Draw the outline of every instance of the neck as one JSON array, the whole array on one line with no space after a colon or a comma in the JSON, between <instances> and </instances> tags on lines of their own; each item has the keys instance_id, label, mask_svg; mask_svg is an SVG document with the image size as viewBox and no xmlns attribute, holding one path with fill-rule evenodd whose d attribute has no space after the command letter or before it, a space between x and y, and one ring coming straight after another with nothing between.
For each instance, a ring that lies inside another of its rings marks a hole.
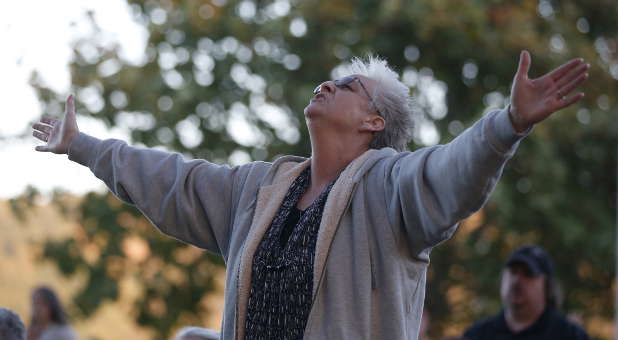
<instances>
[{"instance_id":1,"label":"neck","mask_svg":"<svg viewBox=\"0 0 618 340\"><path fill-rule=\"evenodd\" d=\"M27 335L28 333L27 339L30 340L37 340L42 334L43 330L47 328L49 324L50 324L48 320L44 320L36 321L33 320L28 328Z\"/></svg>"},{"instance_id":2,"label":"neck","mask_svg":"<svg viewBox=\"0 0 618 340\"><path fill-rule=\"evenodd\" d=\"M317 142L316 139L312 139L311 176L311 187L320 191L331 183L345 167L358 157L368 150L368 147L359 143L356 144L350 143L343 138L328 140L325 139L321 142Z\"/></svg>"},{"instance_id":3,"label":"neck","mask_svg":"<svg viewBox=\"0 0 618 340\"><path fill-rule=\"evenodd\" d=\"M507 308L505 311L505 316L506 322L509 328L514 332L518 332L523 330L529 327L540 318L546 307L545 303L541 304L533 305L525 305L514 307Z\"/></svg>"},{"instance_id":4,"label":"neck","mask_svg":"<svg viewBox=\"0 0 618 340\"><path fill-rule=\"evenodd\" d=\"M340 132L338 133L327 128L310 128L312 153L311 160L311 183L310 187L313 189L322 189L329 185L346 166L370 148L368 147L371 136L361 138L357 135L350 135Z\"/></svg>"},{"instance_id":5,"label":"neck","mask_svg":"<svg viewBox=\"0 0 618 340\"><path fill-rule=\"evenodd\" d=\"M315 187L317 189L322 188L322 189L329 185L348 164L361 155L368 149L364 148L359 148L351 150L337 147L333 147L333 145L325 145L322 147L313 148L311 160L311 187Z\"/></svg>"}]
</instances>

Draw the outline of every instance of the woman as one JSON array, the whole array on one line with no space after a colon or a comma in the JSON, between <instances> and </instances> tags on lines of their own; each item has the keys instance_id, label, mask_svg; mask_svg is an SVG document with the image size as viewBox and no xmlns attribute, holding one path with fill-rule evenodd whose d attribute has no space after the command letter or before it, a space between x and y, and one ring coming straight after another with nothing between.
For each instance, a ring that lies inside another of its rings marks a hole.
<instances>
[{"instance_id":1,"label":"woman","mask_svg":"<svg viewBox=\"0 0 618 340\"><path fill-rule=\"evenodd\" d=\"M42 286L35 289L32 294L32 314L30 326L28 328L27 340L76 340L77 337L73 329L68 325L66 315L58 298L54 292L50 288Z\"/></svg>"},{"instance_id":2,"label":"woman","mask_svg":"<svg viewBox=\"0 0 618 340\"><path fill-rule=\"evenodd\" d=\"M222 339L417 339L425 293L425 277L431 249L454 233L458 222L483 206L500 176L504 166L532 125L545 119L552 113L581 99L582 93L567 97L587 76L588 65L576 58L537 80L527 78L530 55L523 51L513 85L511 105L486 116L450 143L410 152L405 151L413 133L409 90L383 60L370 57L366 62L354 59L348 77L319 84L304 113L311 140L311 159L285 155L272 163L256 162L233 168L213 164L204 160L185 161L180 155L131 147L118 140L100 140L79 132L76 122L73 97L69 97L64 120L45 117L34 128L34 136L46 143L35 150L69 155L69 159L89 167L121 199L136 206L163 232L175 238L222 255L227 267Z\"/></svg>"}]
</instances>

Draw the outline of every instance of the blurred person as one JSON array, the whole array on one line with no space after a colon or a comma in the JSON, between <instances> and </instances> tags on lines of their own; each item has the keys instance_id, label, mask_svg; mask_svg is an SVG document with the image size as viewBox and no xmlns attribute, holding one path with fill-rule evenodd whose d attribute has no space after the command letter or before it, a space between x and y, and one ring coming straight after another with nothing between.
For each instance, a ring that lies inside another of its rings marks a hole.
<instances>
[{"instance_id":1,"label":"blurred person","mask_svg":"<svg viewBox=\"0 0 618 340\"><path fill-rule=\"evenodd\" d=\"M383 59L373 57L352 60L347 77L320 83L303 111L311 142L311 158L284 156L272 162L254 162L232 168L200 160L185 161L180 154L132 147L119 140L101 140L80 132L76 120L73 95L68 97L65 116L61 119L45 116L34 127L33 135L47 144L35 147L37 151L68 155L71 160L88 167L121 200L137 206L160 231L175 238L223 256L227 268L224 311L221 335L223 339L418 339L425 289L426 273L431 249L452 236L459 222L483 206L499 178L505 165L534 124L541 122L555 112L580 100L585 94L572 92L588 77L588 65L581 59L573 59L538 79L527 78L532 58L527 51L522 51L512 87L510 104L485 116L448 144L432 146L412 152L406 150L412 136L412 109L409 89Z\"/></svg>"},{"instance_id":2,"label":"blurred person","mask_svg":"<svg viewBox=\"0 0 618 340\"><path fill-rule=\"evenodd\" d=\"M23 323L18 315L12 311L6 308L0 307L0 340L24 340L26 332L25 327Z\"/></svg>"},{"instance_id":3,"label":"blurred person","mask_svg":"<svg viewBox=\"0 0 618 340\"><path fill-rule=\"evenodd\" d=\"M35 289L32 294L32 314L30 324L28 328L27 337L28 340L76 340L77 337L74 331L68 324L67 318L61 303L54 291L48 287L43 286Z\"/></svg>"},{"instance_id":4,"label":"blurred person","mask_svg":"<svg viewBox=\"0 0 618 340\"><path fill-rule=\"evenodd\" d=\"M513 339L532 340L550 340L554 339L569 340L582 340L589 339L585 331L562 315L558 311L560 297L558 291L554 268L551 258L543 248L535 245L527 245L515 250L508 259L502 272L500 292L504 310L497 315L476 323L465 332L464 337L469 340L509 340Z\"/></svg>"},{"instance_id":5,"label":"blurred person","mask_svg":"<svg viewBox=\"0 0 618 340\"><path fill-rule=\"evenodd\" d=\"M183 327L176 335L175 340L220 340L220 334L213 330L205 328L197 327Z\"/></svg>"}]
</instances>

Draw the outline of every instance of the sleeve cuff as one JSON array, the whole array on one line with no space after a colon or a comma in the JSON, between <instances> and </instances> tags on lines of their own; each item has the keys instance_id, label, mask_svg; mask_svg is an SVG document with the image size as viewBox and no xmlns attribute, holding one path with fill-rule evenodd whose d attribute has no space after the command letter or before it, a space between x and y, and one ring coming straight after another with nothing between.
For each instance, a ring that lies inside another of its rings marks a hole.
<instances>
[{"instance_id":1,"label":"sleeve cuff","mask_svg":"<svg viewBox=\"0 0 618 340\"><path fill-rule=\"evenodd\" d=\"M518 134L512 124L511 120L508 113L509 106L497 112L494 117L493 122L493 128L495 136L498 142L505 147L502 149L509 149L518 142L525 137L532 131L532 126L526 130Z\"/></svg>"},{"instance_id":2,"label":"sleeve cuff","mask_svg":"<svg viewBox=\"0 0 618 340\"><path fill-rule=\"evenodd\" d=\"M101 142L99 139L80 132L79 135L75 136L71 142L68 151L68 156L70 160L85 166L90 167L91 160L96 156L97 152L95 152L96 149Z\"/></svg>"}]
</instances>

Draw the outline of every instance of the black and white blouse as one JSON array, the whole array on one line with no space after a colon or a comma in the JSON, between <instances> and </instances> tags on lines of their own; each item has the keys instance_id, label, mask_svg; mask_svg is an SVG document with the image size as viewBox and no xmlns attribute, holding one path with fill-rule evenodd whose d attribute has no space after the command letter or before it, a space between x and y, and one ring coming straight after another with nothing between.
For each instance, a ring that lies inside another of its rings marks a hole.
<instances>
[{"instance_id":1,"label":"black and white blouse","mask_svg":"<svg viewBox=\"0 0 618 340\"><path fill-rule=\"evenodd\" d=\"M251 286L245 328L246 340L261 340L284 339L289 340L302 339L312 302L314 254L321 218L326 200L335 181L333 181L307 209L302 212L295 207L310 183L311 171L308 167L295 180L290 187L269 229L262 240L253 257Z\"/></svg>"}]
</instances>

